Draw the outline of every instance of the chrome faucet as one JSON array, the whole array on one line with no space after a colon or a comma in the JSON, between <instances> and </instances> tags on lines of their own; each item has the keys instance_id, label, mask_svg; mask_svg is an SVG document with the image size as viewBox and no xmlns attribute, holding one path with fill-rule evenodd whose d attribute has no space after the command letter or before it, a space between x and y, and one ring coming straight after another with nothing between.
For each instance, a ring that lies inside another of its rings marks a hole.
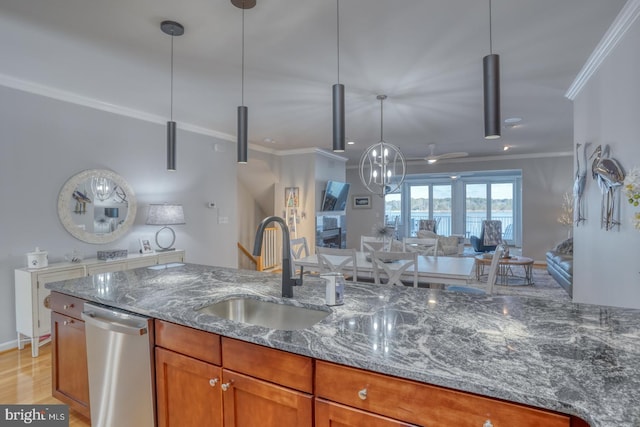
<instances>
[{"instance_id":1,"label":"chrome faucet","mask_svg":"<svg viewBox=\"0 0 640 427\"><path fill-rule=\"evenodd\" d=\"M254 256L260 256L263 239L263 234L266 227L269 223L274 222L279 223L283 233L282 258L282 298L293 298L293 286L302 286L303 269L301 269L299 278L294 277L294 273L293 266L291 262L290 239L289 229L285 222L282 218L275 216L269 216L262 220L257 229L253 253Z\"/></svg>"}]
</instances>

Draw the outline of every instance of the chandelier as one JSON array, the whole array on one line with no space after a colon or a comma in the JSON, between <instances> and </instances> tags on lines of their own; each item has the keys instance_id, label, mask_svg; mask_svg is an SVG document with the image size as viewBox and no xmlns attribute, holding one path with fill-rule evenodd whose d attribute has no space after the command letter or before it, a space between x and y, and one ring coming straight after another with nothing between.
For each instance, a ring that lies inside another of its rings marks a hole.
<instances>
[{"instance_id":1,"label":"chandelier","mask_svg":"<svg viewBox=\"0 0 640 427\"><path fill-rule=\"evenodd\" d=\"M377 98L380 102L380 141L372 145L362 154L359 164L359 172L361 181L367 190L372 193L383 197L387 194L397 191L403 183L406 173L406 162L404 157L399 148L392 144L385 142L383 138L383 101L388 97L385 95L378 95Z\"/></svg>"},{"instance_id":2,"label":"chandelier","mask_svg":"<svg viewBox=\"0 0 640 427\"><path fill-rule=\"evenodd\" d=\"M110 198L116 190L117 186L113 181L108 178L99 176L94 176L91 180L91 188L94 195L99 201L104 201Z\"/></svg>"}]
</instances>

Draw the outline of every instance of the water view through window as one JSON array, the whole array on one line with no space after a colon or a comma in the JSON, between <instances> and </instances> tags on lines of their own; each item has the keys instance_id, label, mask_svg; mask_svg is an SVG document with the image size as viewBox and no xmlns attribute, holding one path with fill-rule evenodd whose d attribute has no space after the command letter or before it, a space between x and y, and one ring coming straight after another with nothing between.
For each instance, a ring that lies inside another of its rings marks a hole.
<instances>
[{"instance_id":1,"label":"water view through window","mask_svg":"<svg viewBox=\"0 0 640 427\"><path fill-rule=\"evenodd\" d=\"M385 215L387 223L395 223L397 217L400 227L399 236L415 236L419 228L420 220L431 219L437 221L437 235L462 235L466 238L480 235L482 221L486 219L498 220L502 222L503 239L511 244L515 243L515 230L519 228L521 223L520 212L515 202L520 200L520 185L521 175L518 171L507 176L498 172L495 176L488 173L480 173L469 178L453 179L431 178L407 180L400 192L390 194L385 197Z\"/></svg>"}]
</instances>

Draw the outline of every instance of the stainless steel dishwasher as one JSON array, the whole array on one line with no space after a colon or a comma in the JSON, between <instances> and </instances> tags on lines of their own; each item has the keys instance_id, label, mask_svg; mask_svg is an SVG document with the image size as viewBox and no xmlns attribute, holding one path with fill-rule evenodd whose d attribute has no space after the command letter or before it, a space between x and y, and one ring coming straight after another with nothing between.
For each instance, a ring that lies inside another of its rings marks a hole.
<instances>
[{"instance_id":1,"label":"stainless steel dishwasher","mask_svg":"<svg viewBox=\"0 0 640 427\"><path fill-rule=\"evenodd\" d=\"M155 423L153 348L152 319L87 303L82 314L85 325L90 399L91 427L153 427Z\"/></svg>"}]
</instances>

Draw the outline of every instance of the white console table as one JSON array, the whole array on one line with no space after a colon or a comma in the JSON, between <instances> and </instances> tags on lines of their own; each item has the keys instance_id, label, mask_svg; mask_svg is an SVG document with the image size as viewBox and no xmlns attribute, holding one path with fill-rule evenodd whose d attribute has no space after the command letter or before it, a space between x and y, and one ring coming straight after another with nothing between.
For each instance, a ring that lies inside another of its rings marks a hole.
<instances>
[{"instance_id":1,"label":"white console table","mask_svg":"<svg viewBox=\"0 0 640 427\"><path fill-rule=\"evenodd\" d=\"M35 269L22 268L15 270L15 286L16 324L18 343L18 348L23 349L25 340L31 340L32 356L37 358L39 351L39 345L49 342L51 330L51 315L46 300L49 295L50 291L44 287L45 283L67 280L96 274L121 271L161 264L184 261L185 250L170 251L147 254L132 254L125 258L107 261L103 261L96 259L89 259L76 263L66 262L52 264L45 268ZM46 338L41 341L41 336Z\"/></svg>"}]
</instances>

